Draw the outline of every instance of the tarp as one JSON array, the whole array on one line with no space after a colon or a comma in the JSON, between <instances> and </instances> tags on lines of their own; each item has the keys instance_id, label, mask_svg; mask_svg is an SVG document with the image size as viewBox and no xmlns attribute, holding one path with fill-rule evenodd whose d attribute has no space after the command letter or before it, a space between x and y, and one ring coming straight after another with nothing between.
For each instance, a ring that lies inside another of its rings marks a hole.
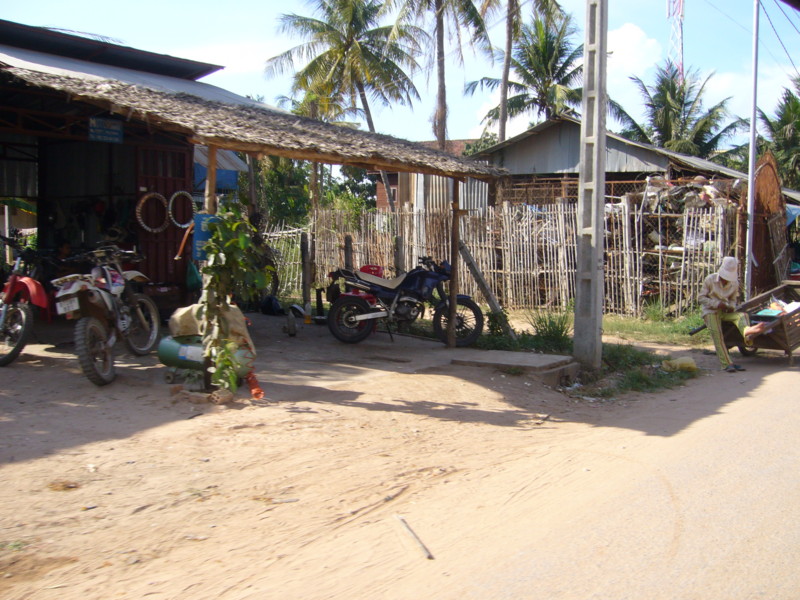
<instances>
[{"instance_id":1,"label":"tarp","mask_svg":"<svg viewBox=\"0 0 800 600\"><path fill-rule=\"evenodd\" d=\"M786 204L787 227L791 225L800 215L800 206Z\"/></svg>"}]
</instances>

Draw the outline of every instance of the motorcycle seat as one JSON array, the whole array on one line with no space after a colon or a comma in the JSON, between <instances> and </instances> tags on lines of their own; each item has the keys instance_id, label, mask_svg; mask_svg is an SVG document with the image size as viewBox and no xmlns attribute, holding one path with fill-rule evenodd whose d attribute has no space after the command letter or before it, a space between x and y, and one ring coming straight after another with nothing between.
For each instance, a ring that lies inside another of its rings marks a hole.
<instances>
[{"instance_id":1,"label":"motorcycle seat","mask_svg":"<svg viewBox=\"0 0 800 600\"><path fill-rule=\"evenodd\" d=\"M355 275L360 279L366 282L386 288L395 290L405 279L407 274L404 274L392 279L386 279L363 272L355 272Z\"/></svg>"}]
</instances>

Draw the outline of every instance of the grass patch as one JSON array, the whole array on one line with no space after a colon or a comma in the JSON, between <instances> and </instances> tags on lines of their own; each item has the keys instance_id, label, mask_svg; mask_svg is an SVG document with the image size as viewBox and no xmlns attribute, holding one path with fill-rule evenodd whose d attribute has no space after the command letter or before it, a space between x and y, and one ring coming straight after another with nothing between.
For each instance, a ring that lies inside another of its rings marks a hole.
<instances>
[{"instance_id":1,"label":"grass patch","mask_svg":"<svg viewBox=\"0 0 800 600\"><path fill-rule=\"evenodd\" d=\"M643 318L625 317L617 315L604 315L603 320L603 334L626 340L654 342L676 345L682 345L696 347L707 345L711 343L710 337L706 329L690 337L689 331L704 324L699 309L678 318L667 318L657 311L651 310L651 318Z\"/></svg>"}]
</instances>

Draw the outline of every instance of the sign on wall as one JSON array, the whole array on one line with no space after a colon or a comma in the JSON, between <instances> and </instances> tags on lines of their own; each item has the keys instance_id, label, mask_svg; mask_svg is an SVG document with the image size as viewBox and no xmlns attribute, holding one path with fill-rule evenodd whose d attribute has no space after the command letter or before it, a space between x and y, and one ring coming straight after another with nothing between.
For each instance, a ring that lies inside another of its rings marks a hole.
<instances>
[{"instance_id":1,"label":"sign on wall","mask_svg":"<svg viewBox=\"0 0 800 600\"><path fill-rule=\"evenodd\" d=\"M93 141L113 143L123 143L123 123L120 121L96 117L91 117L89 121L89 140Z\"/></svg>"}]
</instances>

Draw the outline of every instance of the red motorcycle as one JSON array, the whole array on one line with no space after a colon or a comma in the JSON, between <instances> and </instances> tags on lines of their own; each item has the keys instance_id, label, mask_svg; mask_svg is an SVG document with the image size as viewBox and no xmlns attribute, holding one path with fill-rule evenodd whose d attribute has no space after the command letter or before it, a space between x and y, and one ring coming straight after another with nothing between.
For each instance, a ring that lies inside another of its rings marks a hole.
<instances>
[{"instance_id":1,"label":"red motorcycle","mask_svg":"<svg viewBox=\"0 0 800 600\"><path fill-rule=\"evenodd\" d=\"M37 255L35 249L23 248L17 240L0 235L0 242L14 249L16 257L9 276L0 295L0 367L8 365L17 358L29 340L33 326L32 304L48 310L49 304L47 294L41 283L27 274L27 267L35 261Z\"/></svg>"}]
</instances>

